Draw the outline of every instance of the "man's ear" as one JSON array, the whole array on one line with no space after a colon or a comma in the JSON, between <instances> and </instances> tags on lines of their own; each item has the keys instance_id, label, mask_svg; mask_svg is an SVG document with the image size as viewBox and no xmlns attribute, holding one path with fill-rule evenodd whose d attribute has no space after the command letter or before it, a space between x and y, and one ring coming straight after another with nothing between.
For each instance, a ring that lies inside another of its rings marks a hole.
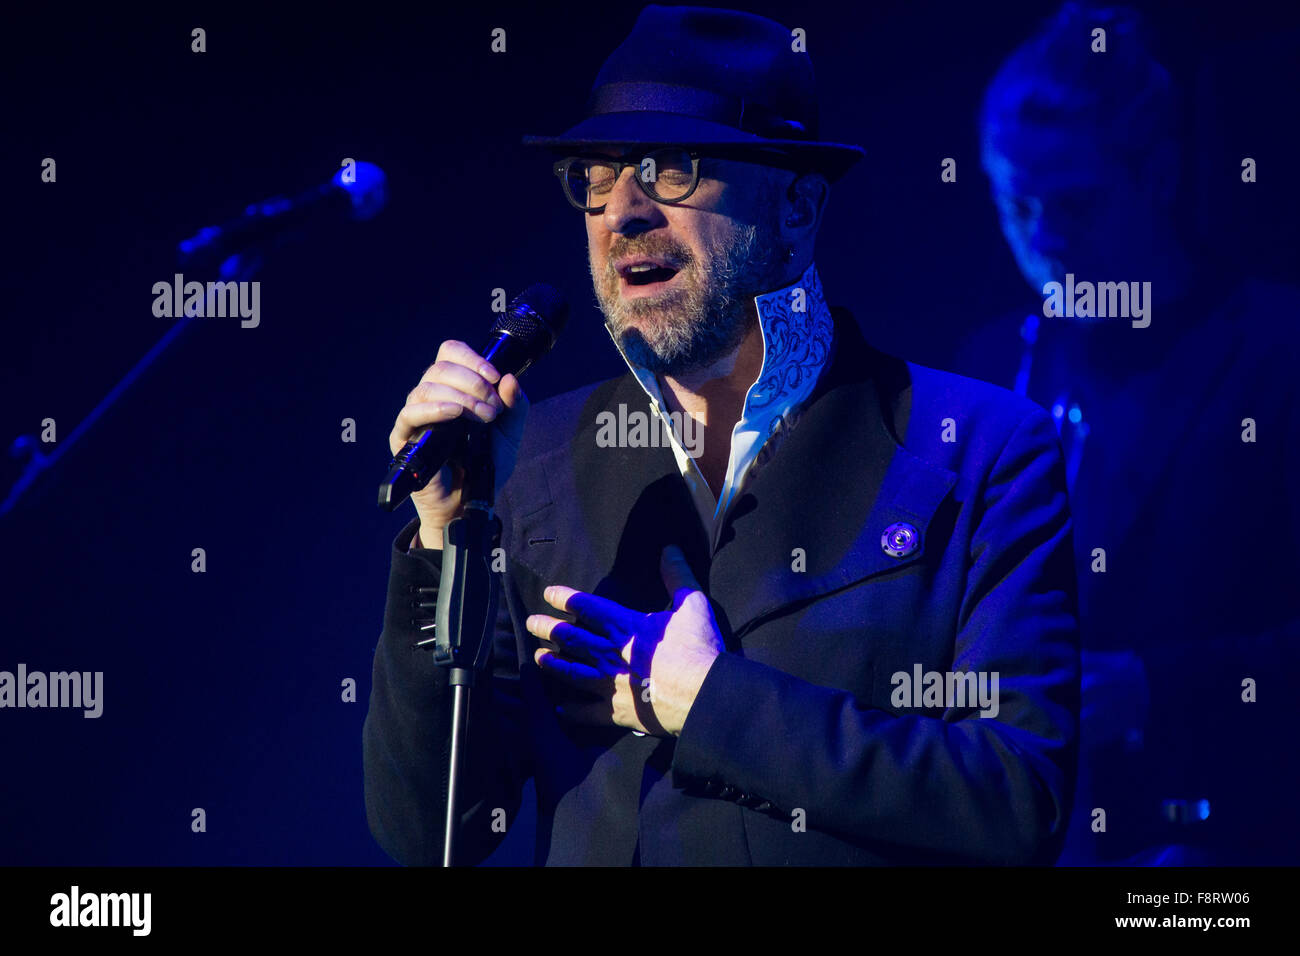
<instances>
[{"instance_id":1,"label":"man's ear","mask_svg":"<svg viewBox=\"0 0 1300 956\"><path fill-rule=\"evenodd\" d=\"M820 225L829 193L829 183L820 173L807 173L796 176L787 189L786 197L789 203L789 209L783 224L792 231L802 233L810 231L814 234Z\"/></svg>"}]
</instances>

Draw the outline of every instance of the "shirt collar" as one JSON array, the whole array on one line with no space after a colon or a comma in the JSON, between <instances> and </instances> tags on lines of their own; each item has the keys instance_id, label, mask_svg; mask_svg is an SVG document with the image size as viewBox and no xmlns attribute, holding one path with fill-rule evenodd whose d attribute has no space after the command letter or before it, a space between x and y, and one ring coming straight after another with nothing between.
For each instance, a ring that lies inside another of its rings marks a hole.
<instances>
[{"instance_id":1,"label":"shirt collar","mask_svg":"<svg viewBox=\"0 0 1300 956\"><path fill-rule=\"evenodd\" d=\"M828 359L833 332L833 322L815 265L811 263L802 275L789 285L754 297L764 344L764 357L759 375L748 391L741 421L755 423L758 418L769 419L781 416L808 397ZM607 329L628 366L656 408L663 408L662 393L655 374L627 358L607 323Z\"/></svg>"},{"instance_id":2,"label":"shirt collar","mask_svg":"<svg viewBox=\"0 0 1300 956\"><path fill-rule=\"evenodd\" d=\"M833 339L833 321L814 265L810 265L796 281L785 287L754 297L762 334L765 354L759 374L747 393L741 417L732 430L727 471L717 500L675 436L655 374L623 357L659 415L669 424L670 444L706 528L712 528L715 545L721 516L725 514L741 488L772 455L794 423L829 360Z\"/></svg>"}]
</instances>

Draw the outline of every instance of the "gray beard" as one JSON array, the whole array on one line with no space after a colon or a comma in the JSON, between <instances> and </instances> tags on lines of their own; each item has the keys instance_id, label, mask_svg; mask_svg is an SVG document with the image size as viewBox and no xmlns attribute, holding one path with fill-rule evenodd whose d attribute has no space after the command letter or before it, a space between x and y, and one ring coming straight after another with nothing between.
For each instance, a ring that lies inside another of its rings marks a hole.
<instances>
[{"instance_id":1,"label":"gray beard","mask_svg":"<svg viewBox=\"0 0 1300 956\"><path fill-rule=\"evenodd\" d=\"M682 288L653 300L621 301L615 284L612 295L606 295L593 273L593 284L609 330L628 361L659 375L678 375L712 365L736 349L757 320L752 298L766 289L774 274L775 233L760 237L759 226L741 226L733 240L712 259L713 267L707 272L695 256L681 268L694 273ZM639 318L649 318L645 332L633 323Z\"/></svg>"}]
</instances>

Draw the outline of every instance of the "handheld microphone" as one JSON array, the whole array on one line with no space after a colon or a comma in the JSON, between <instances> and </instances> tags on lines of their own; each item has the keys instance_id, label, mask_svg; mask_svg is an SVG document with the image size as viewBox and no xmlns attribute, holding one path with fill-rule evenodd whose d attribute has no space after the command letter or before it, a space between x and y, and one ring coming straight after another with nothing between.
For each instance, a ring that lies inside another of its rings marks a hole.
<instances>
[{"instance_id":1,"label":"handheld microphone","mask_svg":"<svg viewBox=\"0 0 1300 956\"><path fill-rule=\"evenodd\" d=\"M553 346L568 318L568 305L563 294L551 286L539 283L530 286L511 302L507 310L492 326L489 343L480 353L501 375L512 374L518 377ZM378 502L380 508L390 512L414 492L422 489L459 450L470 428L482 424L457 418L428 427L412 437L390 462L388 472L379 489Z\"/></svg>"}]
</instances>

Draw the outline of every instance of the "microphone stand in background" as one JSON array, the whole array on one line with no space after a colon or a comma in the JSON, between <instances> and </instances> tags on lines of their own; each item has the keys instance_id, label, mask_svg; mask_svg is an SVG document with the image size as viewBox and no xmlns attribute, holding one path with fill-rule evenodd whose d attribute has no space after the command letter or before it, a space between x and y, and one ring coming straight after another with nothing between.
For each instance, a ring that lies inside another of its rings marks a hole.
<instances>
[{"instance_id":1,"label":"microphone stand in background","mask_svg":"<svg viewBox=\"0 0 1300 956\"><path fill-rule=\"evenodd\" d=\"M243 215L218 226L207 227L179 244L177 261L180 268L210 267L216 263L220 283L248 281L259 271L266 257L324 224L343 218L361 222L375 217L387 203L386 177L380 168L368 162L357 162L338 172L326 183L289 200L278 198L248 206ZM0 520L10 513L43 473L50 470L65 454L182 333L194 319L193 313L173 318L174 326L144 355L74 429L48 454L41 451L37 440L29 435L18 436L10 446L10 456L27 459L18 478L0 505ZM218 293L206 286L202 316L210 316Z\"/></svg>"},{"instance_id":2,"label":"microphone stand in background","mask_svg":"<svg viewBox=\"0 0 1300 956\"><path fill-rule=\"evenodd\" d=\"M26 458L25 465L5 498L0 503L0 520L12 512L22 497L43 473L54 467L67 453L116 402L122 395L185 330L196 318L193 312L172 319L174 324L95 406L71 433L55 443L54 450L48 454L40 450L40 443L30 435L21 435L12 442L9 452L13 458ZM220 282L246 282L259 271L264 261L263 253L246 252L228 257L218 269ZM206 287L202 316L210 315L220 293Z\"/></svg>"}]
</instances>

